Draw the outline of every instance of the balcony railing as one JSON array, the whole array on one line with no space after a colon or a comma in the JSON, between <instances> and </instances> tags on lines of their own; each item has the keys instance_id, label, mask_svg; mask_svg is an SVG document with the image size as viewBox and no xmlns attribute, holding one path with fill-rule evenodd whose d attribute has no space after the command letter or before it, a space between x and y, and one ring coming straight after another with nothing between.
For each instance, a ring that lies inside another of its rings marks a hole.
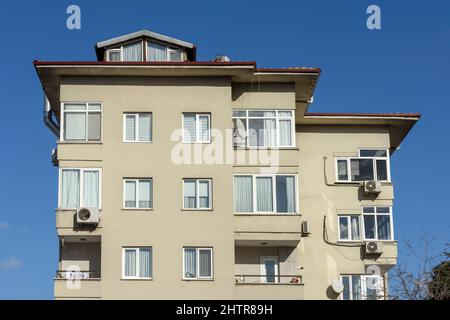
<instances>
[{"instance_id":1,"label":"balcony railing","mask_svg":"<svg viewBox=\"0 0 450 320\"><path fill-rule=\"evenodd\" d=\"M246 275L235 275L235 280L236 284L265 284L269 285L286 284L302 284L302 277L299 275L254 275L244 274Z\"/></svg>"},{"instance_id":2,"label":"balcony railing","mask_svg":"<svg viewBox=\"0 0 450 320\"><path fill-rule=\"evenodd\" d=\"M100 279L101 277L101 272L99 271L85 271L79 270L81 271L75 270L57 270L56 273L56 279L78 280L89 279Z\"/></svg>"}]
</instances>

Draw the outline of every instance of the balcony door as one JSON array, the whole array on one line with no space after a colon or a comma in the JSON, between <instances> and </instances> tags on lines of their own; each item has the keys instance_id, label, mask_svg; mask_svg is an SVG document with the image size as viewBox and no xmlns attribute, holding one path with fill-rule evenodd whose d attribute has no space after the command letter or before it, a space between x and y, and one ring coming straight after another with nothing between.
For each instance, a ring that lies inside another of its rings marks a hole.
<instances>
[{"instance_id":1,"label":"balcony door","mask_svg":"<svg viewBox=\"0 0 450 320\"><path fill-rule=\"evenodd\" d=\"M261 259L261 282L266 283L277 283L279 282L278 275L279 277L278 270L278 257L274 256L262 256Z\"/></svg>"}]
</instances>

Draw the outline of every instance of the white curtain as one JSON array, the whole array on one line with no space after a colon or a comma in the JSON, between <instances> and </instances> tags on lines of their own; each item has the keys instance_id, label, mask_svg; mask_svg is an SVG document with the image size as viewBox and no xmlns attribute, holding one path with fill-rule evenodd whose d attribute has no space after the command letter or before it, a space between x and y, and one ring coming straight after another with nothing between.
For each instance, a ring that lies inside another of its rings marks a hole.
<instances>
[{"instance_id":1,"label":"white curtain","mask_svg":"<svg viewBox=\"0 0 450 320\"><path fill-rule=\"evenodd\" d=\"M205 115L201 115L199 116L200 138L202 142L207 142L211 139L209 139L210 135L209 124L209 117Z\"/></svg>"},{"instance_id":2,"label":"white curtain","mask_svg":"<svg viewBox=\"0 0 450 320\"><path fill-rule=\"evenodd\" d=\"M199 276L204 277L210 277L211 275L211 251L209 250L199 250Z\"/></svg>"},{"instance_id":3,"label":"white curtain","mask_svg":"<svg viewBox=\"0 0 450 320\"><path fill-rule=\"evenodd\" d=\"M253 197L252 176L234 176L234 198L235 212L253 212Z\"/></svg>"},{"instance_id":4,"label":"white curtain","mask_svg":"<svg viewBox=\"0 0 450 320\"><path fill-rule=\"evenodd\" d=\"M199 181L199 208L209 208L210 206L209 186L209 181Z\"/></svg>"},{"instance_id":5,"label":"white curtain","mask_svg":"<svg viewBox=\"0 0 450 320\"><path fill-rule=\"evenodd\" d=\"M126 249L125 252L125 264L124 262L125 268L125 276L131 277L136 276L136 250L134 249Z\"/></svg>"},{"instance_id":6,"label":"white curtain","mask_svg":"<svg viewBox=\"0 0 450 320\"><path fill-rule=\"evenodd\" d=\"M131 43L123 46L123 61L142 61L142 42L138 41L140 42Z\"/></svg>"},{"instance_id":7,"label":"white curtain","mask_svg":"<svg viewBox=\"0 0 450 320\"><path fill-rule=\"evenodd\" d=\"M83 113L64 112L64 140L86 140L86 113L82 112Z\"/></svg>"},{"instance_id":8,"label":"white curtain","mask_svg":"<svg viewBox=\"0 0 450 320\"><path fill-rule=\"evenodd\" d=\"M83 194L84 206L98 208L99 206L99 171L84 171L84 192Z\"/></svg>"},{"instance_id":9,"label":"white curtain","mask_svg":"<svg viewBox=\"0 0 450 320\"><path fill-rule=\"evenodd\" d=\"M150 61L167 61L167 47L162 45L157 44L152 42L147 42L147 60Z\"/></svg>"},{"instance_id":10,"label":"white curtain","mask_svg":"<svg viewBox=\"0 0 450 320\"><path fill-rule=\"evenodd\" d=\"M195 142L196 138L196 123L195 118L196 120L195 114L184 114L183 119L183 125L184 129L183 132L184 142Z\"/></svg>"},{"instance_id":11,"label":"white curtain","mask_svg":"<svg viewBox=\"0 0 450 320\"><path fill-rule=\"evenodd\" d=\"M348 180L348 175L347 160L337 160L338 172L338 179L341 180Z\"/></svg>"},{"instance_id":12,"label":"white curtain","mask_svg":"<svg viewBox=\"0 0 450 320\"><path fill-rule=\"evenodd\" d=\"M139 277L141 277L148 278L152 276L152 255L151 248L140 248L139 251Z\"/></svg>"},{"instance_id":13,"label":"white curtain","mask_svg":"<svg viewBox=\"0 0 450 320\"><path fill-rule=\"evenodd\" d=\"M377 231L378 239L381 240L391 240L390 227L390 217L387 215L377 215Z\"/></svg>"},{"instance_id":14,"label":"white curtain","mask_svg":"<svg viewBox=\"0 0 450 320\"><path fill-rule=\"evenodd\" d=\"M295 188L295 176L277 176L276 179L277 208L277 212L295 212L295 201L296 197Z\"/></svg>"},{"instance_id":15,"label":"white curtain","mask_svg":"<svg viewBox=\"0 0 450 320\"><path fill-rule=\"evenodd\" d=\"M101 138L101 113L97 112L88 112L88 140L93 141L102 139Z\"/></svg>"},{"instance_id":16,"label":"white curtain","mask_svg":"<svg viewBox=\"0 0 450 320\"><path fill-rule=\"evenodd\" d=\"M273 207L272 178L270 177L256 177L257 207L257 211L262 212L269 212L273 211Z\"/></svg>"},{"instance_id":17,"label":"white curtain","mask_svg":"<svg viewBox=\"0 0 450 320\"><path fill-rule=\"evenodd\" d=\"M185 269L185 277L188 278L195 278L196 276L196 249L192 248L187 248L189 249L185 249L184 253L185 253L184 257Z\"/></svg>"},{"instance_id":18,"label":"white curtain","mask_svg":"<svg viewBox=\"0 0 450 320\"><path fill-rule=\"evenodd\" d=\"M275 146L276 144L276 123L275 119L265 119L264 121L263 142L264 140L263 145L266 146ZM264 112L264 117L271 117L275 116L274 112L272 111L268 111Z\"/></svg>"},{"instance_id":19,"label":"white curtain","mask_svg":"<svg viewBox=\"0 0 450 320\"><path fill-rule=\"evenodd\" d=\"M358 216L352 216L350 217L351 221L351 226L352 240L360 240L360 229L359 227L360 225Z\"/></svg>"},{"instance_id":20,"label":"white curtain","mask_svg":"<svg viewBox=\"0 0 450 320\"><path fill-rule=\"evenodd\" d=\"M352 278L352 299L355 300L362 300L361 287L361 276L357 275L353 275Z\"/></svg>"},{"instance_id":21,"label":"white curtain","mask_svg":"<svg viewBox=\"0 0 450 320\"><path fill-rule=\"evenodd\" d=\"M346 216L342 216L344 217L339 217L339 223L340 239L344 240L348 240L349 239L348 228L348 217Z\"/></svg>"},{"instance_id":22,"label":"white curtain","mask_svg":"<svg viewBox=\"0 0 450 320\"><path fill-rule=\"evenodd\" d=\"M285 176L286 182L286 190L287 212L295 212L296 208L295 207L295 202L296 197L295 188L295 180L294 176Z\"/></svg>"},{"instance_id":23,"label":"white curtain","mask_svg":"<svg viewBox=\"0 0 450 320\"><path fill-rule=\"evenodd\" d=\"M62 205L61 203L62 208L79 208L79 202L80 178L79 174L80 174L79 170L68 170L64 169L62 172Z\"/></svg>"},{"instance_id":24,"label":"white curtain","mask_svg":"<svg viewBox=\"0 0 450 320\"><path fill-rule=\"evenodd\" d=\"M125 207L128 208L132 208L136 207L136 182L134 181L126 181L125 184Z\"/></svg>"},{"instance_id":25,"label":"white curtain","mask_svg":"<svg viewBox=\"0 0 450 320\"><path fill-rule=\"evenodd\" d=\"M292 126L291 128L292 121L290 120L280 120L279 123L280 127L279 130L280 142L280 146L292 146Z\"/></svg>"},{"instance_id":26,"label":"white curtain","mask_svg":"<svg viewBox=\"0 0 450 320\"><path fill-rule=\"evenodd\" d=\"M196 181L194 180L187 180L185 181L184 182L184 207L187 208L196 208Z\"/></svg>"},{"instance_id":27,"label":"white curtain","mask_svg":"<svg viewBox=\"0 0 450 320\"><path fill-rule=\"evenodd\" d=\"M139 195L139 208L151 208L151 181L149 180L140 180L138 189Z\"/></svg>"},{"instance_id":28,"label":"white curtain","mask_svg":"<svg viewBox=\"0 0 450 320\"><path fill-rule=\"evenodd\" d=\"M138 127L138 131L139 141L151 141L151 114L149 113L145 113L143 114L139 114L139 118L138 120L139 124Z\"/></svg>"},{"instance_id":29,"label":"white curtain","mask_svg":"<svg viewBox=\"0 0 450 320\"><path fill-rule=\"evenodd\" d=\"M125 124L126 128L125 129L126 141L134 141L136 140L135 133L135 124L136 126L135 120L135 116L133 115L126 115L126 119Z\"/></svg>"}]
</instances>

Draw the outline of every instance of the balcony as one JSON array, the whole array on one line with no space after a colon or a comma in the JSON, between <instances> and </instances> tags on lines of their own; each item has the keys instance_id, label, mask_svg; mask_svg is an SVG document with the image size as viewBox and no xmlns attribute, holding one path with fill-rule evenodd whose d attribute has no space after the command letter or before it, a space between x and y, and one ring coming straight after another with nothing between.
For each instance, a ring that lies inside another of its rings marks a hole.
<instances>
[{"instance_id":1,"label":"balcony","mask_svg":"<svg viewBox=\"0 0 450 320\"><path fill-rule=\"evenodd\" d=\"M81 225L76 222L76 210L56 209L56 227L58 236L100 236L101 234L102 225L101 218L99 225ZM101 210L99 213L101 217Z\"/></svg>"},{"instance_id":2,"label":"balcony","mask_svg":"<svg viewBox=\"0 0 450 320\"><path fill-rule=\"evenodd\" d=\"M271 246L270 243L268 245L250 246L235 246L235 281L236 299L303 299L303 287L302 278L299 273L300 269L298 265L297 256L297 248L286 246Z\"/></svg>"},{"instance_id":3,"label":"balcony","mask_svg":"<svg viewBox=\"0 0 450 320\"><path fill-rule=\"evenodd\" d=\"M100 298L101 266L101 248L100 237L96 236L81 238L73 236L61 237L60 246L60 252L58 268L54 282L54 294L56 299L76 299L80 298L93 299Z\"/></svg>"}]
</instances>

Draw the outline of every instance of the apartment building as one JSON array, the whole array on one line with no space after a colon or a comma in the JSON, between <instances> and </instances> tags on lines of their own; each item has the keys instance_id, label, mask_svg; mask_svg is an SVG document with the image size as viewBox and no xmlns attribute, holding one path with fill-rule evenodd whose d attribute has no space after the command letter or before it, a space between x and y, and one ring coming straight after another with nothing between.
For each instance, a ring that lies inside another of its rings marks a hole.
<instances>
[{"instance_id":1,"label":"apartment building","mask_svg":"<svg viewBox=\"0 0 450 320\"><path fill-rule=\"evenodd\" d=\"M59 258L54 281L55 299L384 299L387 293L388 272L396 263L395 213L393 185L390 168L391 158L420 115L416 114L350 114L312 113L308 111L321 71L317 68L259 69L253 61L231 61L225 56L217 56L211 61L197 61L195 44L144 30L97 43L95 47L97 61L35 61L34 65L45 94L44 121L56 136L56 147L52 153L52 162L59 169L58 194L55 215L59 249Z\"/></svg>"}]
</instances>

